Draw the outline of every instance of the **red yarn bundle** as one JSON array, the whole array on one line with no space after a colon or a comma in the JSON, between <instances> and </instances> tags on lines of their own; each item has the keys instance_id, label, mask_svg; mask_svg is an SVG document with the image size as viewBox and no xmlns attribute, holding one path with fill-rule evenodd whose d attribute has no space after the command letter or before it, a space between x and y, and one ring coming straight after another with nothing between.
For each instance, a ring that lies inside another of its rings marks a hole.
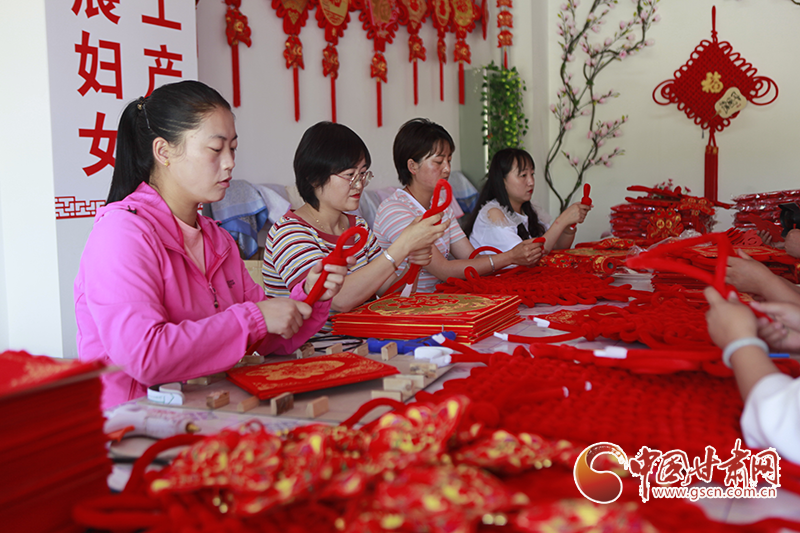
<instances>
[{"instance_id":1,"label":"red yarn bundle","mask_svg":"<svg viewBox=\"0 0 800 533\"><path fill-rule=\"evenodd\" d=\"M650 293L631 289L630 285L612 287L613 278L601 278L593 274L570 269L551 267L517 267L494 275L478 276L474 269L466 269L466 279L448 278L447 282L437 285L437 292L449 294L487 294L518 295L526 306L532 307L537 303L557 305L596 304L600 299L627 302L630 298Z\"/></svg>"}]
</instances>

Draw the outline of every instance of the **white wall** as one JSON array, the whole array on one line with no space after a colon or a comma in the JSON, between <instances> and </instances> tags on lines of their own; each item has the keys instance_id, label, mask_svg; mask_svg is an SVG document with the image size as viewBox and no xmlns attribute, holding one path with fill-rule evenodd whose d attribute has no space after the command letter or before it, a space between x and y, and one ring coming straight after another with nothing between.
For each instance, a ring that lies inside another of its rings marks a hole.
<instances>
[{"instance_id":1,"label":"white wall","mask_svg":"<svg viewBox=\"0 0 800 533\"><path fill-rule=\"evenodd\" d=\"M623 202L629 185L638 184L650 186L670 178L678 184L690 187L695 195L703 196L704 151L709 137L701 138L701 130L673 105L659 106L651 99L654 88L663 81L673 78L674 72L684 64L700 41L711 38L711 8L717 5L716 27L720 41L726 41L758 70L757 75L771 77L777 84L781 93L776 101L766 106L748 105L717 138L719 149L719 200L726 201L739 194L799 187L795 143L798 108L794 96L800 88L800 69L796 68L795 52L800 46L800 7L787 0L671 0L658 3L661 21L653 26L650 35L656 43L638 55L608 67L598 78L600 91L614 88L621 96L599 109L603 120L618 118L622 114L631 116L622 136L607 145L624 147L626 154L614 160L613 168L595 167L587 173L595 208L579 231L578 240L594 240L608 227L609 207ZM551 11L548 23L550 58L549 100L554 104L556 88L561 84L557 74L560 63L555 19L561 0L549 0ZM728 229L733 212L718 210L719 230ZM574 175L564 165L557 167L558 177L574 184ZM617 11L630 14L632 5L629 0L621 0ZM570 132L577 138L585 138L586 130L582 124ZM555 119L551 118L551 137L557 130Z\"/></svg>"},{"instance_id":2,"label":"white wall","mask_svg":"<svg viewBox=\"0 0 800 533\"><path fill-rule=\"evenodd\" d=\"M323 29L318 28L314 10L300 34L303 49L305 68L299 75L301 122L294 121L292 72L286 68L283 53L286 36L283 32L282 22L266 0L243 0L241 10L248 18L252 33L252 48L239 44L242 107L233 110L237 116L237 130L240 140L234 177L258 183L294 184L292 161L296 147L304 131L316 122L331 119L330 80L322 74L322 52L326 45ZM337 121L350 127L364 139L372 156L372 170L377 178L370 187L397 186L391 152L392 142L399 127L411 117L427 117L445 127L459 147L457 66L452 60L454 34L447 34L448 61L445 67L445 102L439 100L439 72L436 51L436 32L428 18L420 33L427 50L427 60L419 64L419 106L413 104L413 71L408 59L408 34L405 27L400 27L392 44L387 45L385 55L388 66L388 83L383 85L383 127L377 128L375 82L369 76L373 47L358 19L358 12L351 13L348 26L338 45L340 68L337 83ZM232 101L231 53L224 35L225 5L221 2L199 2L197 13L199 79L219 89L225 97ZM493 57L499 57L492 27L486 42L482 40L479 24L467 40L472 50L472 66L484 65ZM456 151L454 169L460 169Z\"/></svg>"},{"instance_id":3,"label":"white wall","mask_svg":"<svg viewBox=\"0 0 800 533\"><path fill-rule=\"evenodd\" d=\"M62 355L61 321L57 264L56 228L50 135L50 111L45 10L44 0L32 0L28 2L5 2L0 24L0 45L5 52L0 59L0 70L3 74L0 90L2 117L0 131L0 161L4 162L0 181L0 235L2 239L0 270L0 349L25 349L33 354Z\"/></svg>"}]
</instances>

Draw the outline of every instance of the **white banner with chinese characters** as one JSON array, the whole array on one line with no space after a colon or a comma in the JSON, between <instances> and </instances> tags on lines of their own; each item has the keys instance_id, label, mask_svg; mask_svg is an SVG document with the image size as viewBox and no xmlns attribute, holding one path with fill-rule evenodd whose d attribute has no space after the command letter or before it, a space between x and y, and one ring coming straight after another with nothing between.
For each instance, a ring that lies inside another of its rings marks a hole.
<instances>
[{"instance_id":1,"label":"white banner with chinese characters","mask_svg":"<svg viewBox=\"0 0 800 533\"><path fill-rule=\"evenodd\" d=\"M197 79L197 56L195 0L45 0L50 98L51 138L41 140L52 144L58 267L63 350L64 357L76 357L73 285L82 252L98 207L104 205L112 177L116 144L116 131L120 114L127 103L149 93L158 86L184 79Z\"/></svg>"}]
</instances>

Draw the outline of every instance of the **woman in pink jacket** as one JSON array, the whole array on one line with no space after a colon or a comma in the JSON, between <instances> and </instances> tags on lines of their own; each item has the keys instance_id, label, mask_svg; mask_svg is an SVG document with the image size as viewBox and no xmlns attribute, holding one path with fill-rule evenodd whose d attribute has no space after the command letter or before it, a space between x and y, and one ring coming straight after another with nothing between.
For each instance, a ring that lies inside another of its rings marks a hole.
<instances>
[{"instance_id":1,"label":"woman in pink jacket","mask_svg":"<svg viewBox=\"0 0 800 533\"><path fill-rule=\"evenodd\" d=\"M319 302L311 306L301 302L322 273L322 263L315 265L305 283L296 285L289 298L266 298L262 289L253 282L240 257L234 240L211 219L198 215L198 204L222 200L229 185L238 140L229 104L217 91L195 80L161 86L149 96L130 103L123 112L118 128L116 162L107 204L99 211L84 251L74 289L80 360L99 360L120 367L122 371L104 375L103 409L145 395L147 386L189 379L228 370L252 347L260 353L290 353L316 332L327 319L331 298L340 290L347 267L324 266L329 273L325 286L327 290Z\"/></svg>"}]
</instances>

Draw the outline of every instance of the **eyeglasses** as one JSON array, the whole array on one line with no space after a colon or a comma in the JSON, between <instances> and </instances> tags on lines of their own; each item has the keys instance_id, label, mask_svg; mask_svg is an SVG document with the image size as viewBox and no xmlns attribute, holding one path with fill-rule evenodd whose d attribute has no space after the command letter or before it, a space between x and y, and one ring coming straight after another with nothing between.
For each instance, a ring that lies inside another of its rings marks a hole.
<instances>
[{"instance_id":1,"label":"eyeglasses","mask_svg":"<svg viewBox=\"0 0 800 533\"><path fill-rule=\"evenodd\" d=\"M364 188L370 183L374 176L371 171L368 170L361 173L355 172L351 175L334 174L341 178L349 181L350 186L351 190L357 188L361 184Z\"/></svg>"}]
</instances>

